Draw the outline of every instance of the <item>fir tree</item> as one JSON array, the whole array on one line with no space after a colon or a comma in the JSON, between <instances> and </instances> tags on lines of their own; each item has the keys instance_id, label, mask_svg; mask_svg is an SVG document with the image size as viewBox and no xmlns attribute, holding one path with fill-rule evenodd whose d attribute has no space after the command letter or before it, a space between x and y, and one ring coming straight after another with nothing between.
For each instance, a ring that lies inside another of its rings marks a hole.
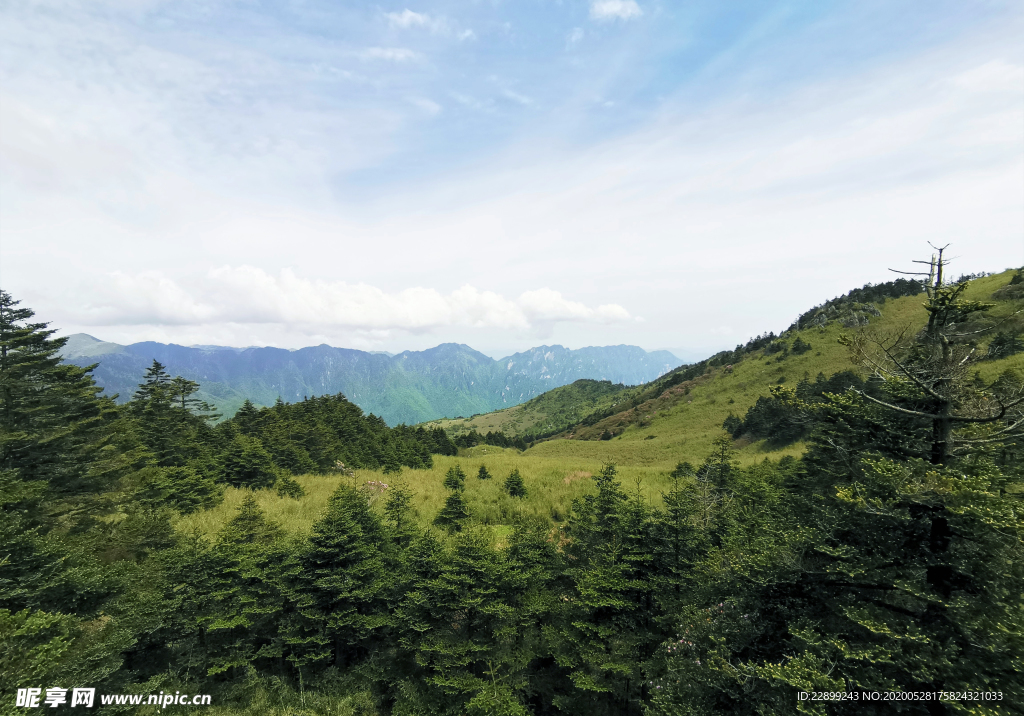
<instances>
[{"instance_id":1,"label":"fir tree","mask_svg":"<svg viewBox=\"0 0 1024 716\"><path fill-rule=\"evenodd\" d=\"M433 523L450 531L461 531L463 522L469 518L470 513L461 490L454 490L447 498L445 504L435 518Z\"/></svg>"},{"instance_id":2,"label":"fir tree","mask_svg":"<svg viewBox=\"0 0 1024 716\"><path fill-rule=\"evenodd\" d=\"M447 471L443 484L445 488L451 491L460 491L464 489L465 485L466 476L460 465L456 464Z\"/></svg>"},{"instance_id":3,"label":"fir tree","mask_svg":"<svg viewBox=\"0 0 1024 716\"><path fill-rule=\"evenodd\" d=\"M470 532L455 537L448 551L434 547L428 579L418 578L401 606L400 617L406 628L405 643L412 651L419 666L417 687L408 689L397 709L442 714L528 714L515 693L526 686L522 654L514 648L519 627L518 614L508 599L514 594L506 589L506 566L488 541L480 533Z\"/></svg>"},{"instance_id":4,"label":"fir tree","mask_svg":"<svg viewBox=\"0 0 1024 716\"><path fill-rule=\"evenodd\" d=\"M522 499L527 496L527 489L518 468L513 468L503 485L504 489L510 496Z\"/></svg>"},{"instance_id":5,"label":"fir tree","mask_svg":"<svg viewBox=\"0 0 1024 716\"><path fill-rule=\"evenodd\" d=\"M269 487L277 478L277 472L271 456L265 449L259 439L239 433L234 436L225 448L220 457L221 474L224 480L233 486L254 489Z\"/></svg>"},{"instance_id":6,"label":"fir tree","mask_svg":"<svg viewBox=\"0 0 1024 716\"><path fill-rule=\"evenodd\" d=\"M285 604L280 569L285 556L280 527L266 519L253 494L248 494L244 500L237 514L222 530L211 555L215 569L208 587L210 599L208 611L198 621L206 632L207 673L211 675L227 672L236 676L244 675L259 662L271 663L283 654L282 639L278 627Z\"/></svg>"},{"instance_id":7,"label":"fir tree","mask_svg":"<svg viewBox=\"0 0 1024 716\"><path fill-rule=\"evenodd\" d=\"M381 601L386 585L381 581L383 534L379 520L361 493L343 484L331 498L326 514L315 524L307 545L299 555L291 589L296 611L288 630L287 639L291 652L289 657L304 673L331 665L343 667L359 661L372 648L374 634L385 625Z\"/></svg>"},{"instance_id":8,"label":"fir tree","mask_svg":"<svg viewBox=\"0 0 1024 716\"><path fill-rule=\"evenodd\" d=\"M152 508L171 507L184 515L219 504L223 496L223 488L215 483L213 479L189 467L177 467L157 468L153 467L142 471L145 481L139 495L140 502Z\"/></svg>"},{"instance_id":9,"label":"fir tree","mask_svg":"<svg viewBox=\"0 0 1024 716\"><path fill-rule=\"evenodd\" d=\"M99 396L101 391L90 376L91 367L86 369L62 363L59 354L67 339L52 337L55 332L44 323L29 322L35 313L30 309L23 308L5 291L0 290L0 470L16 470L18 483L38 482L38 488L65 501L106 488L139 463L139 455L122 455L115 447L118 438L117 411L112 399ZM107 458L112 453L118 457Z\"/></svg>"},{"instance_id":10,"label":"fir tree","mask_svg":"<svg viewBox=\"0 0 1024 716\"><path fill-rule=\"evenodd\" d=\"M695 481L695 470L691 464L681 461L670 473L671 483L670 491L662 494L665 510L654 516L653 537L656 546L658 570L655 577L659 585L657 596L667 620L674 621L676 611L682 604L685 597L700 538L693 523L692 481Z\"/></svg>"},{"instance_id":11,"label":"fir tree","mask_svg":"<svg viewBox=\"0 0 1024 716\"><path fill-rule=\"evenodd\" d=\"M114 491L120 482L144 464L146 457L110 399L102 397L87 369L61 363L59 352L67 340L55 338L46 323L30 322L35 314L0 289L0 545L0 683L9 694L16 687L36 685L26 679L59 678L116 687L123 655L136 637L131 610L131 576L137 569L128 563L111 569L100 559L107 533L119 531L125 520L115 513L131 495Z\"/></svg>"},{"instance_id":12,"label":"fir tree","mask_svg":"<svg viewBox=\"0 0 1024 716\"><path fill-rule=\"evenodd\" d=\"M384 507L385 524L392 540L403 548L409 545L415 532L415 524L413 516L413 493L404 482L400 481L391 484Z\"/></svg>"},{"instance_id":13,"label":"fir tree","mask_svg":"<svg viewBox=\"0 0 1024 716\"><path fill-rule=\"evenodd\" d=\"M305 492L301 485L288 473L283 473L277 478L276 488L277 494L282 497L288 497L294 499L298 499L304 496Z\"/></svg>"},{"instance_id":14,"label":"fir tree","mask_svg":"<svg viewBox=\"0 0 1024 716\"><path fill-rule=\"evenodd\" d=\"M555 657L559 665L568 669L574 690L555 701L564 710L602 714L626 714L639 712L638 654L633 629L635 621L632 615L639 606L635 601L633 568L629 560L631 522L626 496L616 476L616 466L608 464L593 478L598 492L575 501L566 529L570 540L566 548L566 556L571 565L566 571L572 585L572 598L564 605L555 640Z\"/></svg>"},{"instance_id":15,"label":"fir tree","mask_svg":"<svg viewBox=\"0 0 1024 716\"><path fill-rule=\"evenodd\" d=\"M491 479L491 475L487 469L485 465L481 465L478 471L477 478L481 480Z\"/></svg>"}]
</instances>

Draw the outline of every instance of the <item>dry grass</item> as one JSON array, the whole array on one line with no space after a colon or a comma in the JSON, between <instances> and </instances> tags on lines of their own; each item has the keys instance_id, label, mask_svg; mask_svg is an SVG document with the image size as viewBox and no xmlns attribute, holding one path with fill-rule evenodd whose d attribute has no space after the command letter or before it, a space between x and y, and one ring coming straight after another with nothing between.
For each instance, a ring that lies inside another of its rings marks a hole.
<instances>
[{"instance_id":1,"label":"dry grass","mask_svg":"<svg viewBox=\"0 0 1024 716\"><path fill-rule=\"evenodd\" d=\"M563 484L569 485L574 481L592 477L592 473L584 471L576 470L568 473L563 479Z\"/></svg>"}]
</instances>

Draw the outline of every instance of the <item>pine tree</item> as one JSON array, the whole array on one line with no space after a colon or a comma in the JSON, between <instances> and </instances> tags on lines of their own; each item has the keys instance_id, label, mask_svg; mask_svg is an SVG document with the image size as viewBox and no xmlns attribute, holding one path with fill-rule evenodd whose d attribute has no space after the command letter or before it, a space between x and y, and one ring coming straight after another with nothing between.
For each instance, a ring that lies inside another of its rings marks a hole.
<instances>
[{"instance_id":1,"label":"pine tree","mask_svg":"<svg viewBox=\"0 0 1024 716\"><path fill-rule=\"evenodd\" d=\"M264 448L259 439L238 433L229 442L220 456L220 467L223 480L234 486L257 489L271 486L277 478L277 472L271 456Z\"/></svg>"},{"instance_id":2,"label":"pine tree","mask_svg":"<svg viewBox=\"0 0 1024 716\"><path fill-rule=\"evenodd\" d=\"M188 467L174 467L160 468L152 467L141 472L145 475L145 481L138 497L141 503L155 509L170 507L183 514L188 514L203 509L207 509L220 503L223 497L223 487L216 484L211 477L198 473L195 469Z\"/></svg>"},{"instance_id":3,"label":"pine tree","mask_svg":"<svg viewBox=\"0 0 1024 716\"><path fill-rule=\"evenodd\" d=\"M209 609L198 621L206 632L207 673L213 675L226 672L240 677L260 663L269 664L283 655L283 645L278 626L285 604L280 569L286 555L280 528L266 518L253 495L249 493L244 500L237 514L222 530L211 555L214 568L211 582L208 586L210 598Z\"/></svg>"},{"instance_id":4,"label":"pine tree","mask_svg":"<svg viewBox=\"0 0 1024 716\"><path fill-rule=\"evenodd\" d=\"M386 584L380 579L384 541L380 522L361 493L343 484L331 498L326 514L315 524L307 545L299 556L290 589L297 613L291 620L287 637L291 652L288 658L304 673L331 665L342 667L361 661L373 646L374 636L386 623L382 601Z\"/></svg>"},{"instance_id":5,"label":"pine tree","mask_svg":"<svg viewBox=\"0 0 1024 716\"><path fill-rule=\"evenodd\" d=\"M504 482L504 489L510 496L522 499L527 496L527 489L518 468L514 468Z\"/></svg>"},{"instance_id":6,"label":"pine tree","mask_svg":"<svg viewBox=\"0 0 1024 716\"><path fill-rule=\"evenodd\" d=\"M514 648L520 627L517 613L508 598L514 595L506 588L506 567L487 539L478 532L468 532L455 537L449 550L435 543L424 556L430 559L428 568L420 573L400 606L399 617L404 626L404 645L413 653L417 669L411 684L407 681L396 711L444 714L505 714L521 716L528 714L515 693L526 686L522 654ZM424 544L417 551L423 553L431 544Z\"/></svg>"},{"instance_id":7,"label":"pine tree","mask_svg":"<svg viewBox=\"0 0 1024 716\"><path fill-rule=\"evenodd\" d=\"M434 525L442 527L450 531L461 531L464 522L471 516L461 490L454 490L447 498L445 504L434 519Z\"/></svg>"},{"instance_id":8,"label":"pine tree","mask_svg":"<svg viewBox=\"0 0 1024 716\"><path fill-rule=\"evenodd\" d=\"M943 465L953 456L970 452L972 446L1024 436L1024 392L1004 397L997 394L984 395L967 381L972 366L978 359L973 341L976 335L989 332L991 328L965 332L959 326L970 316L986 311L995 305L966 299L964 295L970 282L964 279L950 285L943 277L948 262L943 258L944 246L927 262L929 269L926 281L928 324L918 337L905 330L889 335L860 334L841 338L857 359L885 383L889 400L858 391L863 399L887 410L926 424L932 433L928 459L934 464ZM975 435L970 428L994 423L1000 426L995 432Z\"/></svg>"},{"instance_id":9,"label":"pine tree","mask_svg":"<svg viewBox=\"0 0 1024 716\"><path fill-rule=\"evenodd\" d=\"M456 464L447 471L443 484L445 488L451 491L459 491L463 490L465 486L466 476L460 465Z\"/></svg>"},{"instance_id":10,"label":"pine tree","mask_svg":"<svg viewBox=\"0 0 1024 716\"><path fill-rule=\"evenodd\" d=\"M481 465L478 471L478 476L477 474L478 479L483 480L491 479L491 475L487 469L485 465Z\"/></svg>"}]
</instances>

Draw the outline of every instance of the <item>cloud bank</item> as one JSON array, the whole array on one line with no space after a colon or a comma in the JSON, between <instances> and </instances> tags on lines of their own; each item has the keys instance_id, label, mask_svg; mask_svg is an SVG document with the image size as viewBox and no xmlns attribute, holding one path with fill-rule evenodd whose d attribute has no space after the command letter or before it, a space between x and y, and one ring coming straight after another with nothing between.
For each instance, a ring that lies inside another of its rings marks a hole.
<instances>
[{"instance_id":1,"label":"cloud bank","mask_svg":"<svg viewBox=\"0 0 1024 716\"><path fill-rule=\"evenodd\" d=\"M184 285L154 271L131 274L116 272L85 289L91 295L66 314L67 319L86 327L145 325L188 326L226 324L281 324L298 327L307 334L321 334L336 329L428 331L445 327L491 328L529 330L556 322L612 323L632 320L629 311L613 303L593 307L567 299L558 291L546 288L524 292L515 300L467 284L445 295L432 288L415 287L391 293L364 283L306 279L287 268L274 275L253 266L226 266L209 271L204 279Z\"/></svg>"}]
</instances>

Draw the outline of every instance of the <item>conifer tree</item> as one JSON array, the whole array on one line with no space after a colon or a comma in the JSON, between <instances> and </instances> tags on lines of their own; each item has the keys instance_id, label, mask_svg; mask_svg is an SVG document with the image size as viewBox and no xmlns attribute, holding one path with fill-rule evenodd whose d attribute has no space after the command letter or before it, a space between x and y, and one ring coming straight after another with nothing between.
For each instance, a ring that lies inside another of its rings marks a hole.
<instances>
[{"instance_id":1,"label":"conifer tree","mask_svg":"<svg viewBox=\"0 0 1024 716\"><path fill-rule=\"evenodd\" d=\"M229 442L220 456L220 466L222 478L233 486L254 489L269 487L277 478L277 472L271 456L266 450L259 439L238 433Z\"/></svg>"},{"instance_id":2,"label":"conifer tree","mask_svg":"<svg viewBox=\"0 0 1024 716\"><path fill-rule=\"evenodd\" d=\"M465 486L466 476L460 465L456 464L447 471L443 484L445 488L451 491L459 491L463 490Z\"/></svg>"},{"instance_id":3,"label":"conifer tree","mask_svg":"<svg viewBox=\"0 0 1024 716\"><path fill-rule=\"evenodd\" d=\"M464 521L470 517L470 513L462 492L461 490L454 490L449 494L443 507L434 519L434 525L442 527L450 531L461 531Z\"/></svg>"},{"instance_id":4,"label":"conifer tree","mask_svg":"<svg viewBox=\"0 0 1024 716\"><path fill-rule=\"evenodd\" d=\"M278 478L276 484L276 490L278 495L282 497L288 497L293 499L297 499L304 496L305 492L301 485L289 473L282 473Z\"/></svg>"},{"instance_id":5,"label":"conifer tree","mask_svg":"<svg viewBox=\"0 0 1024 716\"><path fill-rule=\"evenodd\" d=\"M211 477L199 473L191 467L170 467L162 468L152 467L140 472L145 476L143 486L138 497L142 503L154 509L170 507L183 514L187 514L219 504L223 496L223 487L216 484Z\"/></svg>"},{"instance_id":6,"label":"conifer tree","mask_svg":"<svg viewBox=\"0 0 1024 716\"><path fill-rule=\"evenodd\" d=\"M0 290L0 470L14 470L19 483L39 482L38 487L64 499L105 488L139 462L137 455L106 459L106 453L115 453L117 412L113 400L99 395L101 391L90 376L91 368L81 368L61 362L59 353L67 338L53 338L55 331L46 324L30 322L35 312L18 304L6 291Z\"/></svg>"},{"instance_id":7,"label":"conifer tree","mask_svg":"<svg viewBox=\"0 0 1024 716\"><path fill-rule=\"evenodd\" d=\"M602 714L624 714L639 713L640 684L635 637L630 631L634 624L633 614L638 607L634 600L634 576L628 555L629 527L627 499L616 476L616 467L608 463L593 479L598 492L574 501L567 529L570 541L566 548L566 557L572 565L566 570L572 584L572 598L564 605L555 640L555 657L559 665L567 669L574 688L571 693L559 697L555 702L564 710Z\"/></svg>"},{"instance_id":8,"label":"conifer tree","mask_svg":"<svg viewBox=\"0 0 1024 716\"><path fill-rule=\"evenodd\" d=\"M513 468L503 485L504 489L510 496L518 498L525 498L527 495L527 489L518 468Z\"/></svg>"},{"instance_id":9,"label":"conifer tree","mask_svg":"<svg viewBox=\"0 0 1024 716\"><path fill-rule=\"evenodd\" d=\"M487 469L485 465L481 465L478 471L478 476L477 474L478 479L483 480L491 479L491 475Z\"/></svg>"},{"instance_id":10,"label":"conifer tree","mask_svg":"<svg viewBox=\"0 0 1024 716\"><path fill-rule=\"evenodd\" d=\"M514 647L519 628L517 612L507 598L512 595L505 587L505 566L489 542L479 532L468 532L455 537L449 550L436 545L430 554L431 566L403 601L399 614L407 635L404 642L413 653L418 666L417 685L408 689L399 709L440 714L506 714L518 716L528 714L515 694L526 685L521 654Z\"/></svg>"},{"instance_id":11,"label":"conifer tree","mask_svg":"<svg viewBox=\"0 0 1024 716\"><path fill-rule=\"evenodd\" d=\"M280 569L286 555L280 528L266 518L253 495L249 493L244 500L237 514L223 529L211 554L213 571L209 589L209 611L198 620L206 632L207 674L212 675L227 672L235 676L241 676L260 663L267 664L283 655L282 637L278 627L286 602L282 589Z\"/></svg>"},{"instance_id":12,"label":"conifer tree","mask_svg":"<svg viewBox=\"0 0 1024 716\"><path fill-rule=\"evenodd\" d=\"M374 636L385 624L381 600L386 586L380 579L382 564L383 533L379 520L361 493L343 484L331 498L326 514L314 525L312 534L298 558L290 589L296 612L289 625L286 639L291 651L289 657L303 673L331 665L343 667L357 662L366 656L374 644Z\"/></svg>"},{"instance_id":13,"label":"conifer tree","mask_svg":"<svg viewBox=\"0 0 1024 716\"><path fill-rule=\"evenodd\" d=\"M410 544L415 533L415 524L413 516L413 493L404 482L399 481L391 484L384 507L385 525L391 540L404 549Z\"/></svg>"},{"instance_id":14,"label":"conifer tree","mask_svg":"<svg viewBox=\"0 0 1024 716\"><path fill-rule=\"evenodd\" d=\"M89 370L62 363L58 352L66 343L44 324L31 321L35 314L0 289L0 545L0 681L5 693L13 693L14 687L34 686L34 679L54 676L102 685L116 685L122 654L135 638L131 614L126 612L132 568L110 569L100 559L104 531L115 522L100 521L115 511L123 498L112 489L144 463L145 455L124 425L111 398L101 397Z\"/></svg>"},{"instance_id":15,"label":"conifer tree","mask_svg":"<svg viewBox=\"0 0 1024 716\"><path fill-rule=\"evenodd\" d=\"M389 441L384 447L382 452L381 465L383 474L387 475L396 474L400 474L402 470L402 461L396 448L395 444Z\"/></svg>"},{"instance_id":16,"label":"conifer tree","mask_svg":"<svg viewBox=\"0 0 1024 716\"><path fill-rule=\"evenodd\" d=\"M780 713L792 708L797 691L892 692L999 691L1015 702L1024 697L1019 678L1024 629L1020 584L1024 579L1021 540L1024 524L1012 504L1013 479L993 458L1013 435L1013 422L987 419L1011 406L1006 394L972 406L963 397L985 388L949 366L943 349L943 306L955 307L962 290L945 292L938 285L930 330L940 331L936 344L894 355L893 372L878 398L856 389L827 396L801 466L756 466L731 476L732 507L717 523L719 539L705 564L730 566L705 571L704 598L682 610L683 629L667 647L666 671L651 711L670 715L686 709L709 713ZM949 713L960 706L954 701L910 707L911 712ZM861 713L863 704L833 704L830 713ZM981 418L969 432L965 419L973 408ZM980 713L1001 713L998 704L981 707Z\"/></svg>"},{"instance_id":17,"label":"conifer tree","mask_svg":"<svg viewBox=\"0 0 1024 716\"><path fill-rule=\"evenodd\" d=\"M925 276L927 326L920 335L912 335L906 329L887 335L860 334L856 336L843 336L842 342L850 347L855 357L886 384L889 400L858 391L863 399L888 411L925 423L932 433L928 459L934 464L944 464L957 453L965 454L975 446L1024 436L1024 390L1010 395L986 394L971 386L968 378L973 364L980 359L973 344L975 336L992 331L992 327L966 332L959 326L972 315L985 312L995 305L964 298L970 280L948 283L944 277L946 262L943 247L928 261L918 261L929 265L929 272L913 274ZM1000 425L995 431L976 435L969 429L987 424Z\"/></svg>"},{"instance_id":18,"label":"conifer tree","mask_svg":"<svg viewBox=\"0 0 1024 716\"><path fill-rule=\"evenodd\" d=\"M658 591L663 601L678 602L682 597L683 583L690 569L695 542L698 538L693 523L691 491L691 481L695 481L695 469L688 462L679 462L671 472L671 489L663 495L665 510L655 517L655 538L659 554L660 578L666 588Z\"/></svg>"},{"instance_id":19,"label":"conifer tree","mask_svg":"<svg viewBox=\"0 0 1024 716\"><path fill-rule=\"evenodd\" d=\"M246 435L253 435L257 432L260 419L260 412L250 400L246 399L231 420L238 428L240 432Z\"/></svg>"}]
</instances>

